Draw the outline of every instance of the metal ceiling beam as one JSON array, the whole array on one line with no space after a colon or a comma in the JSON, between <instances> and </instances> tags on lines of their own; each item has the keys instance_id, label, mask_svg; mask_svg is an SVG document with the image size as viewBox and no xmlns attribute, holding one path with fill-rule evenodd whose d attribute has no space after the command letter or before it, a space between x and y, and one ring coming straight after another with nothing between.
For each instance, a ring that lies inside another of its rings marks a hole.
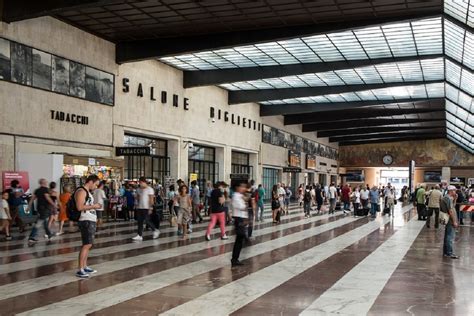
<instances>
[{"instance_id":1,"label":"metal ceiling beam","mask_svg":"<svg viewBox=\"0 0 474 316\"><path fill-rule=\"evenodd\" d=\"M369 107L398 104L402 106L411 104L415 105L419 103L421 104L429 102L436 104L439 102L445 103L445 98L416 98L412 99L387 100L375 101L340 102L314 103L296 103L286 104L264 105L260 105L260 116L286 115L308 113L317 113L331 111L339 111L355 109Z\"/></svg>"},{"instance_id":2,"label":"metal ceiling beam","mask_svg":"<svg viewBox=\"0 0 474 316\"><path fill-rule=\"evenodd\" d=\"M116 62L120 63L136 61L197 52L202 51L223 49L238 46L255 44L265 42L284 40L299 37L309 36L334 32L350 29L356 29L369 26L389 24L389 23L437 17L442 15L413 14L405 16L401 19L398 17L382 17L374 19L360 20L347 20L343 22L336 22L313 25L287 26L285 27L227 32L203 35L175 37L119 42L116 47Z\"/></svg>"},{"instance_id":3,"label":"metal ceiling beam","mask_svg":"<svg viewBox=\"0 0 474 316\"><path fill-rule=\"evenodd\" d=\"M184 71L184 77L183 82L184 88L199 87L197 86L215 85L244 81L249 81L261 79L282 77L306 74L357 68L367 66L374 66L389 63L425 60L444 57L443 53L434 55L414 56L391 58L368 59L345 61L328 62L306 63L273 66L237 68L213 70L191 71Z\"/></svg>"},{"instance_id":4,"label":"metal ceiling beam","mask_svg":"<svg viewBox=\"0 0 474 316\"><path fill-rule=\"evenodd\" d=\"M357 135L339 136L333 137L329 137L329 142L336 142L353 141L370 139L377 138L384 138L399 137L412 136L425 135L442 133L446 133L446 127L440 127L438 128L433 128L424 130L406 131L399 131L399 130L391 132L383 133L377 133Z\"/></svg>"},{"instance_id":5,"label":"metal ceiling beam","mask_svg":"<svg viewBox=\"0 0 474 316\"><path fill-rule=\"evenodd\" d=\"M348 128L366 127L387 126L401 124L417 123L430 122L434 122L445 121L445 118L429 118L425 119L362 119L336 123L332 122L313 124L305 124L301 127L303 132L327 131L334 130L338 130Z\"/></svg>"},{"instance_id":6,"label":"metal ceiling beam","mask_svg":"<svg viewBox=\"0 0 474 316\"><path fill-rule=\"evenodd\" d=\"M414 136L400 137L389 138L375 139L366 140L358 141L351 141L341 142L340 141L339 146L344 146L361 145L365 144L384 143L397 142L417 140L430 140L435 139L446 138L446 133L440 133L438 134L431 134Z\"/></svg>"},{"instance_id":7,"label":"metal ceiling beam","mask_svg":"<svg viewBox=\"0 0 474 316\"><path fill-rule=\"evenodd\" d=\"M3 9L2 21L10 23L11 22L19 21L43 16L52 15L68 10L74 10L95 7L118 3L123 3L123 1L113 0L43 0L39 1L19 0L4 0Z\"/></svg>"},{"instance_id":8,"label":"metal ceiling beam","mask_svg":"<svg viewBox=\"0 0 474 316\"><path fill-rule=\"evenodd\" d=\"M367 118L392 116L410 114L427 113L431 112L442 111L445 109L444 104L432 105L428 103L421 107L415 108L391 108L389 109L381 107L375 108L367 108L355 110L339 111L333 111L321 113L309 114L302 114L288 115L284 116L284 125L291 125L315 123L330 122L336 122L357 119L363 119Z\"/></svg>"},{"instance_id":9,"label":"metal ceiling beam","mask_svg":"<svg viewBox=\"0 0 474 316\"><path fill-rule=\"evenodd\" d=\"M321 95L336 94L351 92L355 92L376 89L388 88L436 83L444 83L444 80L432 80L430 81L423 81L407 82L393 83L371 84L360 84L336 86L325 86L296 88L274 89L250 90L229 91L228 98L230 104L235 104L266 101L273 100L277 100L293 98L317 96Z\"/></svg>"},{"instance_id":10,"label":"metal ceiling beam","mask_svg":"<svg viewBox=\"0 0 474 316\"><path fill-rule=\"evenodd\" d=\"M391 132L402 131L414 131L430 129L435 128L446 128L445 122L434 122L433 124L427 125L413 126L409 124L405 126L398 126L374 127L370 127L356 128L326 131L318 131L317 134L318 137L329 137L342 136L359 135L377 133Z\"/></svg>"}]
</instances>

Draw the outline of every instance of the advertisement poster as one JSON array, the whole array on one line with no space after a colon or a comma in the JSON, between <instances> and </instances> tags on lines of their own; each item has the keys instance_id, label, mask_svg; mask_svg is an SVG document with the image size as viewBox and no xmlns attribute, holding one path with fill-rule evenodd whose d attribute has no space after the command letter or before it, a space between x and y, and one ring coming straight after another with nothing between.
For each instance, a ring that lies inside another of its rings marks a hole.
<instances>
[{"instance_id":1,"label":"advertisement poster","mask_svg":"<svg viewBox=\"0 0 474 316\"><path fill-rule=\"evenodd\" d=\"M288 165L291 167L301 167L301 153L290 150L289 153Z\"/></svg>"},{"instance_id":2,"label":"advertisement poster","mask_svg":"<svg viewBox=\"0 0 474 316\"><path fill-rule=\"evenodd\" d=\"M311 155L307 154L306 157L306 169L309 169L316 170L316 157L315 155Z\"/></svg>"},{"instance_id":3,"label":"advertisement poster","mask_svg":"<svg viewBox=\"0 0 474 316\"><path fill-rule=\"evenodd\" d=\"M15 172L10 172L6 171L8 172L2 172L2 176L3 182L2 180L3 185L3 189L5 190L10 188L10 184L12 180L18 180L23 191L26 192L30 189L29 183L29 179L28 172L21 172L23 171Z\"/></svg>"},{"instance_id":4,"label":"advertisement poster","mask_svg":"<svg viewBox=\"0 0 474 316\"><path fill-rule=\"evenodd\" d=\"M192 181L197 181L198 178L198 174L195 173L191 173L189 179L190 184Z\"/></svg>"}]
</instances>

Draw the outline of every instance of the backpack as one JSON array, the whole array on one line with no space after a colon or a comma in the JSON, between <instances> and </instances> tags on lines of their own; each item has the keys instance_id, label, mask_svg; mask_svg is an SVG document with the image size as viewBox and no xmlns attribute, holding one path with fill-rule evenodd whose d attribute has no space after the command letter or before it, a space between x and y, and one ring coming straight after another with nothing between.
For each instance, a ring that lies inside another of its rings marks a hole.
<instances>
[{"instance_id":1,"label":"backpack","mask_svg":"<svg viewBox=\"0 0 474 316\"><path fill-rule=\"evenodd\" d=\"M306 202L310 202L311 200L311 195L310 191L305 191L304 197L304 201Z\"/></svg>"},{"instance_id":2,"label":"backpack","mask_svg":"<svg viewBox=\"0 0 474 316\"><path fill-rule=\"evenodd\" d=\"M81 214L81 211L77 210L77 204L76 206L75 196L76 192L80 189L84 189L87 193L87 189L85 187L81 186L82 187L77 188L71 196L69 200L66 205L66 212L69 219L70 220L74 222L78 222L80 218ZM90 194L87 194L87 197L85 203L86 205L90 200Z\"/></svg>"}]
</instances>

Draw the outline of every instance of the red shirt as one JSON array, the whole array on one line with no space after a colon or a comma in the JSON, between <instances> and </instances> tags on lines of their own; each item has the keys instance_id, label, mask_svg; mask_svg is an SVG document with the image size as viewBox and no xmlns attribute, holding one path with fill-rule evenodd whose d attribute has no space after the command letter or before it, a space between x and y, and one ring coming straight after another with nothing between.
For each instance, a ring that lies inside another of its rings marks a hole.
<instances>
[{"instance_id":1,"label":"red shirt","mask_svg":"<svg viewBox=\"0 0 474 316\"><path fill-rule=\"evenodd\" d=\"M343 187L341 191L342 195L341 199L343 200L341 201L349 202L350 200L350 188L348 187Z\"/></svg>"}]
</instances>

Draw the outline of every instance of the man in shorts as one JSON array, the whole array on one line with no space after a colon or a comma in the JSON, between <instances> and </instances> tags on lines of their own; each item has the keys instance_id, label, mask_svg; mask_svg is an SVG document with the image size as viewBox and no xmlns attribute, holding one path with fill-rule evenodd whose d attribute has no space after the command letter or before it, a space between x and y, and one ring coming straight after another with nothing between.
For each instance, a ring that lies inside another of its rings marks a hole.
<instances>
[{"instance_id":1,"label":"man in shorts","mask_svg":"<svg viewBox=\"0 0 474 316\"><path fill-rule=\"evenodd\" d=\"M76 205L76 209L81 212L81 214L78 222L78 226L81 233L82 247L79 254L78 263L78 270L75 275L80 278L89 278L91 274L98 272L87 265L88 255L93 243L96 230L96 225L97 219L96 210L104 207L98 203L94 203L94 199L91 192L96 189L99 183L99 179L97 175L91 175L86 178L85 185L77 189L74 194L74 197Z\"/></svg>"}]
</instances>

